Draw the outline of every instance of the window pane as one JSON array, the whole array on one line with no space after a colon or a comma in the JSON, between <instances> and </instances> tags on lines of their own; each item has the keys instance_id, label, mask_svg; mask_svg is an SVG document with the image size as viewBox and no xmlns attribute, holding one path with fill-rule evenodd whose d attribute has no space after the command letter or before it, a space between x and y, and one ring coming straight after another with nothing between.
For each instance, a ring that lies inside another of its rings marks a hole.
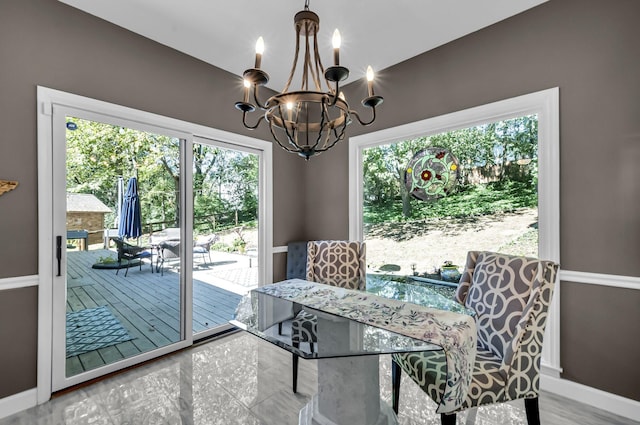
<instances>
[{"instance_id":1,"label":"window pane","mask_svg":"<svg viewBox=\"0 0 640 425\"><path fill-rule=\"evenodd\" d=\"M367 260L369 273L404 275L420 275L428 278L457 281L457 272L462 271L468 250L488 250L514 254L538 256L538 196L537 189L538 167L537 115L531 115L364 149L363 153L364 237L367 244Z\"/></svg>"}]
</instances>

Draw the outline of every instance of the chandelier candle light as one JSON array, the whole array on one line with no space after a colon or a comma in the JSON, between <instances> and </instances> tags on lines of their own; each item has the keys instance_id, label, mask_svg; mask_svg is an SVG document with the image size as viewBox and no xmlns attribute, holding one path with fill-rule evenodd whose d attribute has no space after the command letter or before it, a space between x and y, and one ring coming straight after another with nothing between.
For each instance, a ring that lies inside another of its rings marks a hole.
<instances>
[{"instance_id":1,"label":"chandelier candle light","mask_svg":"<svg viewBox=\"0 0 640 425\"><path fill-rule=\"evenodd\" d=\"M292 68L288 79L282 92L268 98L264 104L258 100L259 87L267 84L269 80L268 74L260 69L264 47L264 40L260 36L256 44L256 54L254 68L247 69L244 73L244 98L242 102L236 102L234 107L243 112L243 125L249 129L256 129L262 121L261 117L254 126L247 123L247 115L258 108L264 111L264 118L275 141L286 151L298 154L306 159L328 150L345 137L346 126L350 124L354 116L361 125L370 125L376 119L376 107L383 102L383 97L374 95L373 86L374 70L369 66L366 73L368 96L362 100L362 105L372 110L372 118L368 121L363 121L356 110L351 110L340 88L340 82L348 78L350 70L340 65L340 51L341 37L338 29L334 31L332 39L334 65L324 70L318 50L317 34L319 30L319 16L309 9L309 0L306 0L304 10L297 13L294 18L294 25L296 33L296 44ZM289 91L295 73L300 51L301 39L304 49L300 90ZM323 79L327 87L326 92L322 86Z\"/></svg>"}]
</instances>

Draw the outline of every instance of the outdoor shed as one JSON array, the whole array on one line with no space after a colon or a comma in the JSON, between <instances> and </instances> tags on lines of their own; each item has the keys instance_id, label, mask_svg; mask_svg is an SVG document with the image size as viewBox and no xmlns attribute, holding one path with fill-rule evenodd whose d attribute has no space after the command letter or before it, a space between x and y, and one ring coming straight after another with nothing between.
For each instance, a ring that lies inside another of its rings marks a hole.
<instances>
[{"instance_id":1,"label":"outdoor shed","mask_svg":"<svg viewBox=\"0 0 640 425\"><path fill-rule=\"evenodd\" d=\"M66 226L68 231L75 230L84 230L88 231L88 244L103 243L104 219L104 215L113 211L108 207L95 196L90 194L67 193L67 207Z\"/></svg>"}]
</instances>

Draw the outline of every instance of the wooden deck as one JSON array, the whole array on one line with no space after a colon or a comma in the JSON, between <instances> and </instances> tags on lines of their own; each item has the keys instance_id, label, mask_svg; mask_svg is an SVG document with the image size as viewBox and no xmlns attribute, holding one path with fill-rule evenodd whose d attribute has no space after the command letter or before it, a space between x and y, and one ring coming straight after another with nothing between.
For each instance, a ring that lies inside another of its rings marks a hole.
<instances>
[{"instance_id":1,"label":"wooden deck","mask_svg":"<svg viewBox=\"0 0 640 425\"><path fill-rule=\"evenodd\" d=\"M148 263L142 264L142 270L137 267L130 267L127 278L124 275L125 269L121 269L117 276L115 269L95 269L91 267L100 257L115 256L114 251L102 250L68 252L67 277L67 312L107 305L134 339L126 342L67 358L66 375L70 376L179 341L179 274L167 270L162 277L160 273L153 273ZM193 280L193 329L195 333L227 323L232 317L241 296L199 280Z\"/></svg>"}]
</instances>

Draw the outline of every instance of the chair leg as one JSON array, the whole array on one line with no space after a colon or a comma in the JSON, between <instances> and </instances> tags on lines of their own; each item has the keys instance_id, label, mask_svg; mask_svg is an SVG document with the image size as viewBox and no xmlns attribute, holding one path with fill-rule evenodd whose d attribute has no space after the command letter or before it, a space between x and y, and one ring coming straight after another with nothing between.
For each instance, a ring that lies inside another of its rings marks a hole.
<instances>
[{"instance_id":1,"label":"chair leg","mask_svg":"<svg viewBox=\"0 0 640 425\"><path fill-rule=\"evenodd\" d=\"M539 406L538 397L533 398L526 398L524 399L527 421L528 425L540 425Z\"/></svg>"},{"instance_id":2,"label":"chair leg","mask_svg":"<svg viewBox=\"0 0 640 425\"><path fill-rule=\"evenodd\" d=\"M397 416L399 409L399 401L400 391L401 375L402 371L400 366L396 362L392 360L392 407Z\"/></svg>"},{"instance_id":3,"label":"chair leg","mask_svg":"<svg viewBox=\"0 0 640 425\"><path fill-rule=\"evenodd\" d=\"M292 354L293 358L293 367L292 372L293 370L292 387L293 393L297 393L297 384L298 370L298 366L299 356L295 354Z\"/></svg>"},{"instance_id":4,"label":"chair leg","mask_svg":"<svg viewBox=\"0 0 640 425\"><path fill-rule=\"evenodd\" d=\"M456 425L456 415L455 413L449 414L443 414L445 413L441 414L441 424L444 425Z\"/></svg>"}]
</instances>

